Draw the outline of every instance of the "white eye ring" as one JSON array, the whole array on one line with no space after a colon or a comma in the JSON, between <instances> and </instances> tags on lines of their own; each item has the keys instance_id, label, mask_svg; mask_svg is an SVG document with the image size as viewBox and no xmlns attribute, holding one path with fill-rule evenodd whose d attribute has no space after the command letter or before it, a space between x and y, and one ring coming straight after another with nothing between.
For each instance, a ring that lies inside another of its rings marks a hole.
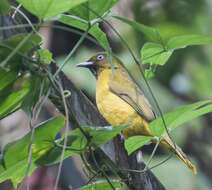
<instances>
[{"instance_id":1,"label":"white eye ring","mask_svg":"<svg viewBox=\"0 0 212 190\"><path fill-rule=\"evenodd\" d=\"M97 60L103 60L104 58L104 56L102 55L98 55L97 58Z\"/></svg>"}]
</instances>

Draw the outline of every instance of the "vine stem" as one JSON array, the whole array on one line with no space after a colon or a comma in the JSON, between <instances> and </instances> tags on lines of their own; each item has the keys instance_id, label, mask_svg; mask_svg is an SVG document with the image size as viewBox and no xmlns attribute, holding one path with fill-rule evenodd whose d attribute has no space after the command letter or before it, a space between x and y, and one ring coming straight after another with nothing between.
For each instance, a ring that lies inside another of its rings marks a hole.
<instances>
[{"instance_id":1,"label":"vine stem","mask_svg":"<svg viewBox=\"0 0 212 190\"><path fill-rule=\"evenodd\" d=\"M61 94L64 107L66 119L65 128L65 134L67 134L69 130L69 111L67 106L66 99L65 97L63 88L61 84L58 80L55 79L55 81L59 88ZM67 135L65 135L63 147L61 156L61 160L58 168L58 171L55 184L54 186L54 190L57 190L58 182L59 184L59 179L61 172L63 162L66 148L68 137L67 139Z\"/></svg>"}]
</instances>

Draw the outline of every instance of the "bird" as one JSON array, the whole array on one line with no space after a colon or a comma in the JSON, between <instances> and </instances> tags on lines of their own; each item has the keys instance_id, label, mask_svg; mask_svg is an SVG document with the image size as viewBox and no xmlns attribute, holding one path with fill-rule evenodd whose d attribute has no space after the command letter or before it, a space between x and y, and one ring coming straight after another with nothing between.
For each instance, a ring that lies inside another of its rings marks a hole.
<instances>
[{"instance_id":1,"label":"bird","mask_svg":"<svg viewBox=\"0 0 212 190\"><path fill-rule=\"evenodd\" d=\"M97 107L99 111L102 115L111 125L115 126L119 126L125 124L130 123L130 125L123 129L122 133L125 140L133 136L138 136L138 135L154 137L155 136L151 131L149 127L149 123L155 119L156 119L156 115L152 107L142 91L136 84L126 69L121 61L113 54L113 70L110 63L109 58L106 52L100 52L93 56L87 61L77 64L77 67L84 67L89 69L93 73L97 80L96 93L96 101ZM186 155L177 144L173 142L167 133L164 133L160 142L159 145L173 152L191 169L194 174L196 174L196 168L191 162ZM156 138L153 138L152 142L157 143Z\"/></svg>"}]
</instances>

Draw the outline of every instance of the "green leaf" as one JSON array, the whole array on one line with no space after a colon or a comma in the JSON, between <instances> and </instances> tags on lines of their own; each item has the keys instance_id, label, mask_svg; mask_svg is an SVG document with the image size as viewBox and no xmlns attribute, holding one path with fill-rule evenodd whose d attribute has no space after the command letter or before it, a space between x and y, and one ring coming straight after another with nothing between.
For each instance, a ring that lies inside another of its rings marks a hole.
<instances>
[{"instance_id":1,"label":"green leaf","mask_svg":"<svg viewBox=\"0 0 212 190\"><path fill-rule=\"evenodd\" d=\"M16 189L18 183L24 178L27 170L28 164L28 150L31 136L31 132L30 132L22 138L14 142L7 144L4 150L4 160L5 166L4 171L0 170L0 182L2 182L8 179L11 179ZM32 165L30 169L29 173L30 175L37 166L34 163L35 159L36 160L44 154L50 149L54 146L54 139L56 135L64 126L65 122L65 118L61 116L47 121L43 123L35 128L34 139L32 146Z\"/></svg>"},{"instance_id":2,"label":"green leaf","mask_svg":"<svg viewBox=\"0 0 212 190\"><path fill-rule=\"evenodd\" d=\"M158 65L157 64L151 65L150 63L149 68L146 68L145 71L145 77L147 80L151 79L154 75L155 72Z\"/></svg>"},{"instance_id":3,"label":"green leaf","mask_svg":"<svg viewBox=\"0 0 212 190\"><path fill-rule=\"evenodd\" d=\"M43 94L42 95L40 91L42 88L42 82L43 82L45 78L42 76L31 74L29 78L28 79L30 83L30 90L26 97L24 99L21 107L29 117L30 119L32 116L32 112L33 108L39 99ZM45 90L45 87L44 88Z\"/></svg>"},{"instance_id":4,"label":"green leaf","mask_svg":"<svg viewBox=\"0 0 212 190\"><path fill-rule=\"evenodd\" d=\"M89 31L90 34L95 37L95 38L105 50L105 51L109 52L107 51L111 51L111 49L105 33L99 28L99 24L97 22Z\"/></svg>"},{"instance_id":5,"label":"green leaf","mask_svg":"<svg viewBox=\"0 0 212 190\"><path fill-rule=\"evenodd\" d=\"M2 101L0 101L0 120L8 115L21 107L21 103L25 97L26 97L30 90L30 86L29 82L27 82L23 85L25 86L20 90L16 92L12 93Z\"/></svg>"},{"instance_id":6,"label":"green leaf","mask_svg":"<svg viewBox=\"0 0 212 190\"><path fill-rule=\"evenodd\" d=\"M149 142L153 137L141 136L135 136L131 137L126 140L125 141L125 149L127 150L128 154L129 155L136 150Z\"/></svg>"},{"instance_id":7,"label":"green leaf","mask_svg":"<svg viewBox=\"0 0 212 190\"><path fill-rule=\"evenodd\" d=\"M109 141L123 130L123 129L127 127L129 125L124 125L120 126L113 126L97 127L83 127L84 131L89 133L89 134L92 138L92 144L93 142L96 146L100 146L108 142Z\"/></svg>"},{"instance_id":8,"label":"green leaf","mask_svg":"<svg viewBox=\"0 0 212 190\"><path fill-rule=\"evenodd\" d=\"M46 166L56 164L60 162L61 160L62 151L62 147L55 146L49 150L43 155L36 160L35 163L42 166ZM74 154L79 153L79 151L68 150L68 148L65 152L63 159L63 160L69 157ZM75 145L76 144L73 144L73 148ZM60 142L60 140L58 141L55 142ZM63 143L59 143L62 145ZM62 142L64 141L61 141Z\"/></svg>"},{"instance_id":9,"label":"green leaf","mask_svg":"<svg viewBox=\"0 0 212 190\"><path fill-rule=\"evenodd\" d=\"M96 127L91 127L87 126L82 128L86 134L87 132L91 138L91 140L90 145L95 144L95 148L97 145L98 147L106 143L122 131L128 125L125 125L121 126L116 126ZM87 140L84 135L79 129L76 129L71 131L70 132L67 138L68 138L67 145L70 149L66 148L68 149L65 151L64 159L71 156L72 155L77 153L81 153L86 147L87 143ZM42 165L48 165L55 164L61 161L61 159L62 147L55 146L35 163ZM58 143L62 146L64 143L64 137L62 138L57 140L56 143Z\"/></svg>"},{"instance_id":10,"label":"green leaf","mask_svg":"<svg viewBox=\"0 0 212 190\"><path fill-rule=\"evenodd\" d=\"M20 43L21 43L28 34L23 33L21 34L13 35L12 37L8 39L1 42L0 55L0 63L4 61L18 45ZM39 35L33 34L29 37L29 38L22 46L10 60L11 64L16 64L20 62L21 62L22 58L23 55L30 50L40 44L42 39L41 38Z\"/></svg>"},{"instance_id":11,"label":"green leaf","mask_svg":"<svg viewBox=\"0 0 212 190\"><path fill-rule=\"evenodd\" d=\"M95 23L90 29L88 32L94 37L96 38L96 39L100 44L106 51L110 49L110 45L109 44L105 33L99 28L99 24L97 23ZM88 29L88 23L86 21L84 22L80 20L78 20L69 16L63 16L58 20L63 23L71 26L82 30L85 31Z\"/></svg>"},{"instance_id":12,"label":"green leaf","mask_svg":"<svg viewBox=\"0 0 212 190\"><path fill-rule=\"evenodd\" d=\"M33 156L33 160L35 161L42 156L56 145L54 141L55 137L60 130L65 126L65 118L64 116L60 116L49 120L37 127L36 128L33 145L32 152ZM30 133L29 135L31 135Z\"/></svg>"},{"instance_id":13,"label":"green leaf","mask_svg":"<svg viewBox=\"0 0 212 190\"><path fill-rule=\"evenodd\" d=\"M153 25L157 30L160 34L164 42L167 43L168 41L169 40L174 37L182 35L186 35L191 34L193 33L193 29L191 27L183 25L182 23L170 22L164 21L166 22L163 22L156 24Z\"/></svg>"},{"instance_id":14,"label":"green leaf","mask_svg":"<svg viewBox=\"0 0 212 190\"><path fill-rule=\"evenodd\" d=\"M1 48L0 55L3 56L4 51L12 52L11 51L11 50L5 47L11 47L9 48L15 49L16 46L26 37L27 33L20 33L22 34L13 35L12 37L1 42ZM30 37L25 43L19 50L20 51L18 52L23 54L36 46L40 44L42 40L40 36L36 34L32 34ZM3 49L4 45L6 50Z\"/></svg>"},{"instance_id":15,"label":"green leaf","mask_svg":"<svg viewBox=\"0 0 212 190\"><path fill-rule=\"evenodd\" d=\"M163 116L168 130L170 131L174 129L184 123L197 117L210 112L212 111L212 106L211 101L201 101L196 103L185 106L184 106L166 114ZM125 141L125 147L129 155L137 149L148 143L154 137L140 136L133 136L135 137L131 137ZM160 117L155 120L153 120L150 124L150 128L154 135L158 137L162 137L160 136L166 131L161 117Z\"/></svg>"},{"instance_id":16,"label":"green leaf","mask_svg":"<svg viewBox=\"0 0 212 190\"><path fill-rule=\"evenodd\" d=\"M88 0L59 0L61 1L55 0L17 0L19 3L23 5L25 9L26 9L33 14L41 18L49 18L57 16L57 15L65 12L77 6L82 3L86 2Z\"/></svg>"},{"instance_id":17,"label":"green leaf","mask_svg":"<svg viewBox=\"0 0 212 190\"><path fill-rule=\"evenodd\" d=\"M11 180L14 188L16 189L18 184L22 181L25 176L27 163L27 159L23 160L22 160L17 163L17 164L12 167L9 167L11 168L5 170L5 171L0 173L0 182L3 182L9 179ZM30 176L35 169L36 169L36 166L33 162L29 170L29 174Z\"/></svg>"},{"instance_id":18,"label":"green leaf","mask_svg":"<svg viewBox=\"0 0 212 190\"><path fill-rule=\"evenodd\" d=\"M6 0L1 0L0 7L0 15L4 15L8 14L8 13L10 9L10 5L8 1Z\"/></svg>"},{"instance_id":19,"label":"green leaf","mask_svg":"<svg viewBox=\"0 0 212 190\"><path fill-rule=\"evenodd\" d=\"M67 137L68 138L67 141L66 149L63 160L64 159L71 156L72 155L77 153L81 153L83 151L82 149L86 147L87 141L86 139L79 129L74 129L76 130L72 130ZM65 135L61 138L56 140L55 142L55 146L53 147L36 161L37 164L42 165L50 165L58 163L61 161L62 149L64 143Z\"/></svg>"},{"instance_id":20,"label":"green leaf","mask_svg":"<svg viewBox=\"0 0 212 190\"><path fill-rule=\"evenodd\" d=\"M100 17L101 16L106 12L112 8L119 0L89 0L81 5L80 5L69 11L69 14L75 16L76 16L89 22L95 19Z\"/></svg>"},{"instance_id":21,"label":"green leaf","mask_svg":"<svg viewBox=\"0 0 212 190\"><path fill-rule=\"evenodd\" d=\"M143 33L147 36L148 40L152 41L150 42L155 42L160 44L164 44L163 43L162 39L159 33L155 28L144 25L135 21L131 20L121 17L117 16L112 16L115 18L127 24L128 24L137 30L141 31Z\"/></svg>"},{"instance_id":22,"label":"green leaf","mask_svg":"<svg viewBox=\"0 0 212 190\"><path fill-rule=\"evenodd\" d=\"M96 23L92 25L88 32L90 34L94 37L105 50L106 51L109 58L110 63L112 66L113 69L113 62L111 50L110 46L105 33L99 28L99 23ZM63 23L82 30L85 31L88 29L88 25L87 21L78 20L69 16L63 16L58 20Z\"/></svg>"},{"instance_id":23,"label":"green leaf","mask_svg":"<svg viewBox=\"0 0 212 190\"><path fill-rule=\"evenodd\" d=\"M152 68L148 68L150 69L145 69L145 77L148 81L150 79L154 76L154 72Z\"/></svg>"},{"instance_id":24,"label":"green leaf","mask_svg":"<svg viewBox=\"0 0 212 190\"><path fill-rule=\"evenodd\" d=\"M52 53L47 49L41 49L37 51L38 56L40 61L45 64L50 64L52 61Z\"/></svg>"},{"instance_id":25,"label":"green leaf","mask_svg":"<svg viewBox=\"0 0 212 190\"><path fill-rule=\"evenodd\" d=\"M0 91L2 90L7 86L14 82L17 76L18 72L16 71L11 71L7 72L1 69L0 70ZM1 99L0 101L1 103Z\"/></svg>"},{"instance_id":26,"label":"green leaf","mask_svg":"<svg viewBox=\"0 0 212 190\"><path fill-rule=\"evenodd\" d=\"M168 50L172 50L180 48L185 48L187 46L195 45L212 44L212 37L208 37L203 35L180 35L182 36L177 36L172 38L168 41L167 46Z\"/></svg>"},{"instance_id":27,"label":"green leaf","mask_svg":"<svg viewBox=\"0 0 212 190\"><path fill-rule=\"evenodd\" d=\"M163 116L167 127L170 131L181 125L186 122L204 114L208 113L212 111L212 106L211 101L201 101L199 102L181 107L173 111L168 113ZM161 117L156 118L158 119L152 121L150 124L150 128L154 135L159 137L165 132L165 128Z\"/></svg>"},{"instance_id":28,"label":"green leaf","mask_svg":"<svg viewBox=\"0 0 212 190\"><path fill-rule=\"evenodd\" d=\"M141 50L142 65L143 64L150 63L151 65L156 64L160 65L164 65L167 61L171 55L173 51L166 51L161 44L153 43L147 42L149 43L145 43Z\"/></svg>"},{"instance_id":29,"label":"green leaf","mask_svg":"<svg viewBox=\"0 0 212 190\"><path fill-rule=\"evenodd\" d=\"M112 189L110 185L107 181L98 181L89 185L85 185L87 186L82 187L79 189L77 190L95 190L93 189L97 190L101 190ZM122 186L121 182L113 182L111 179L111 182L113 186L116 190L121 190L123 185Z\"/></svg>"}]
</instances>

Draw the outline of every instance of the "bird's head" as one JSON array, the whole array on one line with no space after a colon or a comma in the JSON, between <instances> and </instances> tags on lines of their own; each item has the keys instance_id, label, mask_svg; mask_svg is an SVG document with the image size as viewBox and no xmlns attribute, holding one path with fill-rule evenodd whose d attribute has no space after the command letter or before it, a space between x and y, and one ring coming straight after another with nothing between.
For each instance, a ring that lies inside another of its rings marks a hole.
<instances>
[{"instance_id":1,"label":"bird's head","mask_svg":"<svg viewBox=\"0 0 212 190\"><path fill-rule=\"evenodd\" d=\"M95 76L96 78L98 74L101 70L107 69L111 69L111 66L106 52L101 52L99 53L98 53L89 59L88 61L77 64L77 67L85 67L89 69L90 69L90 70ZM118 59L113 56L114 64L114 68L117 68L119 63Z\"/></svg>"}]
</instances>

